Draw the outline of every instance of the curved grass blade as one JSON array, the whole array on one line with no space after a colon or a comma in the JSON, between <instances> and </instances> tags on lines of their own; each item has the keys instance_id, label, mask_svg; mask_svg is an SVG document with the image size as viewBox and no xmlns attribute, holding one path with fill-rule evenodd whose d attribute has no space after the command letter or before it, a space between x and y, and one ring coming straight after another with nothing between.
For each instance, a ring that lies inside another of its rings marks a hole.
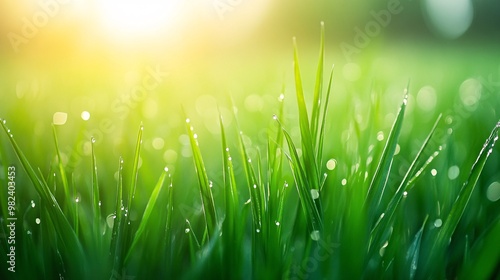
<instances>
[{"instance_id":1,"label":"curved grass blade","mask_svg":"<svg viewBox=\"0 0 500 280\"><path fill-rule=\"evenodd\" d=\"M394 155L401 130L408 99L408 86L405 90L405 95L402 104L399 109L397 116L389 134L386 144L383 151L378 165L369 188L365 202L367 209L371 215L369 221L373 223L374 217L379 216L379 207L383 197L385 189L392 165Z\"/></svg>"},{"instance_id":2,"label":"curved grass blade","mask_svg":"<svg viewBox=\"0 0 500 280\"><path fill-rule=\"evenodd\" d=\"M186 125L189 138L192 150L196 173L198 178L203 211L206 225L207 236L209 240L215 232L217 225L217 220L215 206L213 196L205 167L199 147L197 137L193 131L193 128L190 124L190 120L186 117Z\"/></svg>"},{"instance_id":3,"label":"curved grass blade","mask_svg":"<svg viewBox=\"0 0 500 280\"><path fill-rule=\"evenodd\" d=\"M128 201L127 207L130 211L132 208L132 203L134 196L135 198L135 193L137 184L138 174L140 155L140 153L142 145L142 140L144 128L143 124L141 122L138 134L136 143L136 147L134 155L134 160L133 164L131 185L130 185Z\"/></svg>"},{"instance_id":4,"label":"curved grass blade","mask_svg":"<svg viewBox=\"0 0 500 280\"><path fill-rule=\"evenodd\" d=\"M172 176L168 173L168 168L165 168L160 177L151 195L147 204L142 218L131 245L125 258L125 263L127 263L130 258L131 254L134 250L147 227L151 217L152 212L157 202L160 193L164 185L165 180L167 176L170 177Z\"/></svg>"},{"instance_id":5,"label":"curved grass blade","mask_svg":"<svg viewBox=\"0 0 500 280\"><path fill-rule=\"evenodd\" d=\"M406 257L406 261L409 266L409 279L414 279L418 266L417 267L418 263L419 256L422 237L423 231L428 220L429 215L427 215L419 231L416 233L414 238L407 252Z\"/></svg>"},{"instance_id":6,"label":"curved grass blade","mask_svg":"<svg viewBox=\"0 0 500 280\"><path fill-rule=\"evenodd\" d=\"M404 192L408 190L413 185L415 181L412 176L415 172L417 168L417 164L420 162L425 150L429 144L436 130L438 124L441 118L441 115L439 115L431 130L411 164L403 179L384 212L384 214L377 222L371 231L371 236L370 251L373 252L382 246L382 242L385 242L387 236L387 232L394 221L394 217L397 210L404 195ZM429 159L417 173L420 174L425 169L435 156L429 161Z\"/></svg>"},{"instance_id":7,"label":"curved grass blade","mask_svg":"<svg viewBox=\"0 0 500 280\"><path fill-rule=\"evenodd\" d=\"M431 250L430 255L426 264L424 272L430 273L431 275L436 268L432 261L443 257L439 254L443 254L444 250L449 244L452 236L468 204L469 200L482 172L488 158L498 138L498 132L500 128L500 122L498 122L487 139L471 169L468 178L463 185L456 200L451 209L447 217L443 222L443 226L439 231L434 242L433 250Z\"/></svg>"},{"instance_id":8,"label":"curved grass blade","mask_svg":"<svg viewBox=\"0 0 500 280\"><path fill-rule=\"evenodd\" d=\"M92 171L92 190L93 212L93 226L95 242L96 248L99 253L102 247L101 248L102 243L101 224L101 203L99 193L97 165L94 146L96 140L92 137L91 141Z\"/></svg>"},{"instance_id":9,"label":"curved grass blade","mask_svg":"<svg viewBox=\"0 0 500 280\"><path fill-rule=\"evenodd\" d=\"M66 174L61 155L57 137L55 125L53 124L52 123L54 141L55 145L56 153L58 161L58 166L64 191L64 196L66 200L66 202L64 205L65 210L66 210L66 206L71 200L71 198L69 190L69 186Z\"/></svg>"},{"instance_id":10,"label":"curved grass blade","mask_svg":"<svg viewBox=\"0 0 500 280\"><path fill-rule=\"evenodd\" d=\"M62 248L66 257L80 260L80 263L70 263L71 267L69 268L77 275L81 275L83 279L86 274L83 268L85 267L85 259L83 249L74 231L60 207L57 201L50 191L49 187L43 180L43 178L39 177L18 145L10 131L6 126L4 120L0 118L0 124L7 135L14 150L29 178L32 182L36 190L41 197L41 201L47 205L52 205L47 207L51 217L53 218L55 229L62 244Z\"/></svg>"},{"instance_id":11,"label":"curved grass blade","mask_svg":"<svg viewBox=\"0 0 500 280\"><path fill-rule=\"evenodd\" d=\"M493 274L498 267L498 263L500 262L500 251L498 248L498 238L500 235L500 215L493 223L477 240L471 250L471 256L469 260L461 270L459 279L493 279L494 275Z\"/></svg>"},{"instance_id":12,"label":"curved grass blade","mask_svg":"<svg viewBox=\"0 0 500 280\"><path fill-rule=\"evenodd\" d=\"M312 138L315 140L318 139L318 133L322 133L319 129L319 123L320 125L319 119L321 106L321 102L323 83L323 75L324 53L324 43L325 45L324 38L324 22L321 22L320 50L319 59L317 68L315 85L312 112L310 124L312 134Z\"/></svg>"}]
</instances>

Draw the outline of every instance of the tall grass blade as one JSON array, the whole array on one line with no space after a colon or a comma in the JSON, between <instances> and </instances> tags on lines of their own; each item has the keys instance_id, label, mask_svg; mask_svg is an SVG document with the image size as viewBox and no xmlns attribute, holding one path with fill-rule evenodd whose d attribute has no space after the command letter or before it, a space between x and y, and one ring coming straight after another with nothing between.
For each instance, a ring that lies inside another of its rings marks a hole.
<instances>
[{"instance_id":1,"label":"tall grass blade","mask_svg":"<svg viewBox=\"0 0 500 280\"><path fill-rule=\"evenodd\" d=\"M435 264L431 262L434 260L442 259L442 255L445 251L445 249L449 244L452 236L468 204L469 200L483 170L487 160L492 151L495 144L498 139L498 132L500 128L500 122L498 122L485 142L479 154L470 171L468 178L463 185L456 200L451 209L449 214L443 222L443 226L438 232L434 242L433 250L431 250L429 258L428 257L424 272L431 273L436 269Z\"/></svg>"},{"instance_id":2,"label":"tall grass blade","mask_svg":"<svg viewBox=\"0 0 500 280\"><path fill-rule=\"evenodd\" d=\"M95 141L94 137L91 139L91 143L92 167L92 196L93 216L94 214L93 221L93 226L95 242L96 248L99 253L102 248L101 244L102 240L101 223L101 203L99 193L97 166L95 151L94 147Z\"/></svg>"},{"instance_id":3,"label":"tall grass blade","mask_svg":"<svg viewBox=\"0 0 500 280\"><path fill-rule=\"evenodd\" d=\"M160 193L163 187L166 178L172 176L168 172L168 168L165 168L160 177L151 195L150 196L138 228L135 234L131 245L125 258L125 263L129 263L128 262L137 245L139 241L143 235L147 227L151 217L151 215L156 204Z\"/></svg>"},{"instance_id":4,"label":"tall grass blade","mask_svg":"<svg viewBox=\"0 0 500 280\"><path fill-rule=\"evenodd\" d=\"M72 266L68 268L76 275L80 275L85 278L86 273L83 269L85 266L85 261L83 249L76 235L67 219L49 188L42 178L37 175L35 171L18 145L10 131L7 127L4 121L0 118L0 124L7 135L12 146L23 167L41 198L42 202L46 204L49 212L54 221L54 225L58 234L58 237L61 242L65 257L68 258L75 258L81 260L81 263L68 262Z\"/></svg>"},{"instance_id":5,"label":"tall grass blade","mask_svg":"<svg viewBox=\"0 0 500 280\"><path fill-rule=\"evenodd\" d=\"M397 116L389 134L388 139L384 148L379 162L368 191L365 203L369 212L372 216L368 221L373 222L374 217L380 214L379 207L383 197L386 185L390 172L397 144L401 130L405 111L408 99L408 86L405 90L405 95L402 104L399 109Z\"/></svg>"},{"instance_id":6,"label":"tall grass blade","mask_svg":"<svg viewBox=\"0 0 500 280\"><path fill-rule=\"evenodd\" d=\"M189 137L193 155L193 158L198 179L202 203L202 207L204 215L206 226L206 233L209 240L215 232L217 225L217 219L215 206L211 189L207 174L198 143L197 136L195 134L188 118L186 118L186 123L188 135Z\"/></svg>"}]
</instances>

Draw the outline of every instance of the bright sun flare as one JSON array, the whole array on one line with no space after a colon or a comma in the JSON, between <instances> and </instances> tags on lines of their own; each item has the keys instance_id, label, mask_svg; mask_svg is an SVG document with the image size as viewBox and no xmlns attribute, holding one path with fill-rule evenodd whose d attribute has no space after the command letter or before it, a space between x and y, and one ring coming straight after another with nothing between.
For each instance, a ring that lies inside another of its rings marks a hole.
<instances>
[{"instance_id":1,"label":"bright sun flare","mask_svg":"<svg viewBox=\"0 0 500 280\"><path fill-rule=\"evenodd\" d=\"M177 15L179 11L179 2L174 0L104 0L98 2L101 21L104 26L115 35L130 37L135 37L154 34L165 29L174 24Z\"/></svg>"}]
</instances>

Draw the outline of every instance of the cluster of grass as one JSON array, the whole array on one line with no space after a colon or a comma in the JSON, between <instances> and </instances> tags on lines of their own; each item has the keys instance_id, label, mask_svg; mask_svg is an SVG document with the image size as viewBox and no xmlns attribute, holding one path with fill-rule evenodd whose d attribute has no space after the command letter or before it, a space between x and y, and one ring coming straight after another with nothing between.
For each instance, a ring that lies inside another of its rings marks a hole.
<instances>
[{"instance_id":1,"label":"cluster of grass","mask_svg":"<svg viewBox=\"0 0 500 280\"><path fill-rule=\"evenodd\" d=\"M372 124L364 131L354 119L351 124L354 144L337 157L347 168L335 168L336 161L329 161L328 169L336 169L327 175L324 171L326 157L323 146L333 143L325 136L327 123L336 121L328 116L333 73L324 74L324 35L322 35L312 105L307 104L300 72L298 50L294 42L294 72L300 134L300 139L296 139L288 132L284 117L283 97L268 129L267 145L251 158L249 144L236 119L234 127L226 127L224 118L220 117L221 186L215 186L206 170L212 167L207 164L191 119L186 117L186 127L192 151L194 169L182 173L197 177L199 193L200 210L185 216L174 197L174 192L183 192L186 188L184 180L174 180L167 168L158 170L159 177L143 210L135 199L136 189L140 186L139 171L144 127L139 128L130 170L124 168L124 160L120 158L117 164L114 213L106 218L101 209L102 186L99 182L99 160L92 138L91 171L87 179L75 178L63 163L56 130L54 126L55 160L46 174L31 164L25 150L18 145L4 121L0 123L38 195L25 209L17 209L20 217L32 217L34 210L43 222L35 227L27 221L21 222L17 232L19 266L14 279L87 279L94 277L105 279L197 279L203 277L222 279L355 279L365 278L440 279L446 278L485 279L499 274L500 252L497 247L500 230L500 212L491 210L486 222L463 221L464 214L471 210L470 201L497 138L500 122L493 128L482 149L478 148L475 163L461 168L465 179L457 190L439 193L433 178L428 175L431 164L446 148L447 141L436 137L436 131L445 127L444 122L438 117L410 164L401 177L395 175L399 168L394 164L408 100L407 89L401 92L402 102L383 146L372 137L377 132ZM90 203L80 203L77 188L90 189ZM369 118L375 122L379 113L377 100L372 100ZM2 239L0 260L6 264L7 244ZM215 200L213 192L215 187L223 189L223 201ZM450 189L453 183L444 181L440 187ZM4 269L1 278L14 276ZM239 167L244 171L241 176L234 170ZM141 217L133 217L132 212L141 212ZM2 216L6 217L6 207L2 207ZM2 192L2 205L7 200ZM417 204L433 205L418 208ZM2 222L2 232L5 228L5 218Z\"/></svg>"}]
</instances>

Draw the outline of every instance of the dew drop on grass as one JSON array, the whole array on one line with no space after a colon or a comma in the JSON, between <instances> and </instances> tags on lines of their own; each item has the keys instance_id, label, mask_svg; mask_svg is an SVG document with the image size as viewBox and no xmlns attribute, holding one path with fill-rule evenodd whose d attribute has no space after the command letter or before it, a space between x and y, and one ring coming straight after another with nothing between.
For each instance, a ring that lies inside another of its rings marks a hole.
<instances>
[{"instance_id":1,"label":"dew drop on grass","mask_svg":"<svg viewBox=\"0 0 500 280\"><path fill-rule=\"evenodd\" d=\"M228 152L230 151L228 147L226 147L225 151Z\"/></svg>"},{"instance_id":2,"label":"dew drop on grass","mask_svg":"<svg viewBox=\"0 0 500 280\"><path fill-rule=\"evenodd\" d=\"M281 102L283 101L285 97L283 93L282 92L279 96L278 100Z\"/></svg>"},{"instance_id":3,"label":"dew drop on grass","mask_svg":"<svg viewBox=\"0 0 500 280\"><path fill-rule=\"evenodd\" d=\"M319 191L316 189L312 189L310 190L311 196L313 199L314 200L318 199L319 197Z\"/></svg>"},{"instance_id":4,"label":"dew drop on grass","mask_svg":"<svg viewBox=\"0 0 500 280\"><path fill-rule=\"evenodd\" d=\"M336 160L332 158L333 159L328 160L326 164L327 169L330 170L334 170L336 168L337 162Z\"/></svg>"},{"instance_id":5,"label":"dew drop on grass","mask_svg":"<svg viewBox=\"0 0 500 280\"><path fill-rule=\"evenodd\" d=\"M436 169L432 169L431 171L431 175L434 176L438 175L437 174L437 170Z\"/></svg>"},{"instance_id":6,"label":"dew drop on grass","mask_svg":"<svg viewBox=\"0 0 500 280\"><path fill-rule=\"evenodd\" d=\"M261 230L260 229L256 229L256 233L260 233Z\"/></svg>"},{"instance_id":7,"label":"dew drop on grass","mask_svg":"<svg viewBox=\"0 0 500 280\"><path fill-rule=\"evenodd\" d=\"M101 201L100 202L99 200L98 205L101 206Z\"/></svg>"},{"instance_id":8,"label":"dew drop on grass","mask_svg":"<svg viewBox=\"0 0 500 280\"><path fill-rule=\"evenodd\" d=\"M213 182L211 181L209 181L209 187L212 188L213 186Z\"/></svg>"},{"instance_id":9,"label":"dew drop on grass","mask_svg":"<svg viewBox=\"0 0 500 280\"><path fill-rule=\"evenodd\" d=\"M438 220L437 218L434 222L434 226L437 228L441 227L442 225L442 220L438 218Z\"/></svg>"},{"instance_id":10,"label":"dew drop on grass","mask_svg":"<svg viewBox=\"0 0 500 280\"><path fill-rule=\"evenodd\" d=\"M315 230L311 232L310 236L312 240L317 241L319 240L321 236L320 237L320 232L317 230Z\"/></svg>"},{"instance_id":11,"label":"dew drop on grass","mask_svg":"<svg viewBox=\"0 0 500 280\"><path fill-rule=\"evenodd\" d=\"M342 179L341 183L344 187L347 183L347 179L343 178L345 179Z\"/></svg>"},{"instance_id":12,"label":"dew drop on grass","mask_svg":"<svg viewBox=\"0 0 500 280\"><path fill-rule=\"evenodd\" d=\"M107 216L106 221L107 224L109 228L113 228L114 224L114 223L116 216L115 214L111 214Z\"/></svg>"},{"instance_id":13,"label":"dew drop on grass","mask_svg":"<svg viewBox=\"0 0 500 280\"><path fill-rule=\"evenodd\" d=\"M253 188L256 189L257 187L256 183L255 185L254 183Z\"/></svg>"},{"instance_id":14,"label":"dew drop on grass","mask_svg":"<svg viewBox=\"0 0 500 280\"><path fill-rule=\"evenodd\" d=\"M407 191L404 191L403 193L403 197L407 197L408 194Z\"/></svg>"},{"instance_id":15,"label":"dew drop on grass","mask_svg":"<svg viewBox=\"0 0 500 280\"><path fill-rule=\"evenodd\" d=\"M4 119L3 118L2 122L5 126L6 123L6 120Z\"/></svg>"},{"instance_id":16,"label":"dew drop on grass","mask_svg":"<svg viewBox=\"0 0 500 280\"><path fill-rule=\"evenodd\" d=\"M40 224L41 221L40 218L36 218L35 220L36 224Z\"/></svg>"},{"instance_id":17,"label":"dew drop on grass","mask_svg":"<svg viewBox=\"0 0 500 280\"><path fill-rule=\"evenodd\" d=\"M232 157L228 157L228 161L232 161Z\"/></svg>"},{"instance_id":18,"label":"dew drop on grass","mask_svg":"<svg viewBox=\"0 0 500 280\"><path fill-rule=\"evenodd\" d=\"M381 248L380 247L379 253L381 257L383 256L388 245L389 244L387 240Z\"/></svg>"},{"instance_id":19,"label":"dew drop on grass","mask_svg":"<svg viewBox=\"0 0 500 280\"><path fill-rule=\"evenodd\" d=\"M164 170L166 172L170 171L169 170L168 167L165 167Z\"/></svg>"},{"instance_id":20,"label":"dew drop on grass","mask_svg":"<svg viewBox=\"0 0 500 280\"><path fill-rule=\"evenodd\" d=\"M91 137L91 142L94 143L96 142L96 139L93 137Z\"/></svg>"},{"instance_id":21,"label":"dew drop on grass","mask_svg":"<svg viewBox=\"0 0 500 280\"><path fill-rule=\"evenodd\" d=\"M458 166L456 165L452 166L448 169L448 177L450 180L454 180L459 176L460 172L460 170Z\"/></svg>"},{"instance_id":22,"label":"dew drop on grass","mask_svg":"<svg viewBox=\"0 0 500 280\"><path fill-rule=\"evenodd\" d=\"M384 139L384 133L381 131L380 130L377 134L377 137L376 137L378 141L383 141Z\"/></svg>"},{"instance_id":23,"label":"dew drop on grass","mask_svg":"<svg viewBox=\"0 0 500 280\"><path fill-rule=\"evenodd\" d=\"M278 120L277 115L273 115L273 120L277 120L277 118Z\"/></svg>"},{"instance_id":24,"label":"dew drop on grass","mask_svg":"<svg viewBox=\"0 0 500 280\"><path fill-rule=\"evenodd\" d=\"M493 202L498 201L500 198L500 182L496 182L496 181L492 183L491 183L486 192L487 199Z\"/></svg>"},{"instance_id":25,"label":"dew drop on grass","mask_svg":"<svg viewBox=\"0 0 500 280\"><path fill-rule=\"evenodd\" d=\"M188 228L186 228L185 231L186 234L190 232L190 229Z\"/></svg>"},{"instance_id":26,"label":"dew drop on grass","mask_svg":"<svg viewBox=\"0 0 500 280\"><path fill-rule=\"evenodd\" d=\"M78 196L75 200L76 203L79 203L80 200Z\"/></svg>"},{"instance_id":27,"label":"dew drop on grass","mask_svg":"<svg viewBox=\"0 0 500 280\"><path fill-rule=\"evenodd\" d=\"M275 224L276 226L280 226L280 222L278 221L276 221Z\"/></svg>"},{"instance_id":28,"label":"dew drop on grass","mask_svg":"<svg viewBox=\"0 0 500 280\"><path fill-rule=\"evenodd\" d=\"M286 181L284 186L286 187L284 188L288 188L289 185Z\"/></svg>"},{"instance_id":29,"label":"dew drop on grass","mask_svg":"<svg viewBox=\"0 0 500 280\"><path fill-rule=\"evenodd\" d=\"M31 201L31 207L34 208L35 208L35 203L32 199Z\"/></svg>"},{"instance_id":30,"label":"dew drop on grass","mask_svg":"<svg viewBox=\"0 0 500 280\"><path fill-rule=\"evenodd\" d=\"M250 163L253 161L249 158L248 161Z\"/></svg>"}]
</instances>

